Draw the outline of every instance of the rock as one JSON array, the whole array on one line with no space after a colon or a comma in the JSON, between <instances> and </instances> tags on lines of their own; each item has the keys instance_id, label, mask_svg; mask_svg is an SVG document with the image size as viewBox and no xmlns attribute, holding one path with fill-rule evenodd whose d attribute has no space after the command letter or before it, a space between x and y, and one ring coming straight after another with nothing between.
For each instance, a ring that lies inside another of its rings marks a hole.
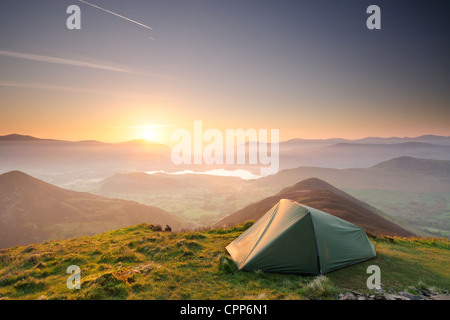
<instances>
[{"instance_id":1,"label":"rock","mask_svg":"<svg viewBox=\"0 0 450 320\"><path fill-rule=\"evenodd\" d=\"M404 297L409 298L411 300L417 300L415 295L411 293L406 291L407 292L399 292L398 295L400 295Z\"/></svg>"},{"instance_id":2,"label":"rock","mask_svg":"<svg viewBox=\"0 0 450 320\"><path fill-rule=\"evenodd\" d=\"M396 293L395 291L391 291L391 293L378 294L374 293L369 295L355 291L350 291L352 292L341 293L334 298L341 300L357 300L361 301L368 300L450 300L450 294L439 293L431 295L430 291L426 291L430 296L426 296L422 294L416 294L406 291L401 291ZM414 290L414 288L410 288L410 290ZM423 292L418 290L421 293Z\"/></svg>"},{"instance_id":3,"label":"rock","mask_svg":"<svg viewBox=\"0 0 450 320\"><path fill-rule=\"evenodd\" d=\"M348 292L347 292L339 299L342 300L357 300L357 299L352 293Z\"/></svg>"},{"instance_id":4,"label":"rock","mask_svg":"<svg viewBox=\"0 0 450 320\"><path fill-rule=\"evenodd\" d=\"M432 295L430 298L433 300L450 300L450 296L448 295L440 294L436 294L438 295Z\"/></svg>"},{"instance_id":5,"label":"rock","mask_svg":"<svg viewBox=\"0 0 450 320\"><path fill-rule=\"evenodd\" d=\"M431 295L439 295L439 293L431 289L429 290L430 294Z\"/></svg>"},{"instance_id":6,"label":"rock","mask_svg":"<svg viewBox=\"0 0 450 320\"><path fill-rule=\"evenodd\" d=\"M387 300L396 300L393 294L385 293L384 296L386 299Z\"/></svg>"},{"instance_id":7,"label":"rock","mask_svg":"<svg viewBox=\"0 0 450 320\"><path fill-rule=\"evenodd\" d=\"M408 298L400 295L392 294L385 293L385 296L387 300L412 300Z\"/></svg>"}]
</instances>

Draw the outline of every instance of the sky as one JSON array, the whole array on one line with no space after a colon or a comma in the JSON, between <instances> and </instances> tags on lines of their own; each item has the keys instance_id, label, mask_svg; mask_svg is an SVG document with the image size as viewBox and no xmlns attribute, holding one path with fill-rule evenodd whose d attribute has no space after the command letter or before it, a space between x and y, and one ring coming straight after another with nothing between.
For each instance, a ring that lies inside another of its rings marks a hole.
<instances>
[{"instance_id":1,"label":"sky","mask_svg":"<svg viewBox=\"0 0 450 320\"><path fill-rule=\"evenodd\" d=\"M41 0L0 1L0 135L15 133L45 138L115 142L145 138L168 144L172 130L179 128L192 129L195 120L201 120L205 129L279 129L280 141L295 138L315 139L336 138L356 139L370 136L389 137L412 137L425 134L450 135L450 1L310 0L306 1L224 0ZM381 8L381 30L370 30L366 27L367 7L374 4ZM78 5L81 11L81 30L69 30L65 23L70 16L66 11L70 5Z\"/></svg>"}]
</instances>

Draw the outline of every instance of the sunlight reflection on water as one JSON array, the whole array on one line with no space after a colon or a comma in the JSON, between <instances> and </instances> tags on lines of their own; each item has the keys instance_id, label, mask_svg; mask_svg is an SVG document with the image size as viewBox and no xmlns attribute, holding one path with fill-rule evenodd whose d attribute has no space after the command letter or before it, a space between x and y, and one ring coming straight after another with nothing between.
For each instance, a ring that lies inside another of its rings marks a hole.
<instances>
[{"instance_id":1,"label":"sunlight reflection on water","mask_svg":"<svg viewBox=\"0 0 450 320\"><path fill-rule=\"evenodd\" d=\"M200 172L198 172L190 170L185 170L176 172L154 171L149 171L145 173L150 174L160 173L177 175L182 174L202 174L220 176L234 177L238 177L244 180L248 180L261 178L263 176L256 175L246 170L240 169L234 170L217 169L213 170L206 171Z\"/></svg>"}]
</instances>

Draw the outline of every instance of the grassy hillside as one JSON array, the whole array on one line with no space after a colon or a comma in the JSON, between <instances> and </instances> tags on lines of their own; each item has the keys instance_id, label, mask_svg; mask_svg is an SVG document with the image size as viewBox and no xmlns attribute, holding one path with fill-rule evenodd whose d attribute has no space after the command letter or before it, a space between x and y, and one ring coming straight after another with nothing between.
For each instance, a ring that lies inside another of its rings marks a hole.
<instances>
[{"instance_id":1,"label":"grassy hillside","mask_svg":"<svg viewBox=\"0 0 450 320\"><path fill-rule=\"evenodd\" d=\"M450 238L450 193L419 193L389 190L351 189L344 189L350 194L372 205L393 217L397 217L408 224L425 232L434 236Z\"/></svg>"},{"instance_id":2,"label":"grassy hillside","mask_svg":"<svg viewBox=\"0 0 450 320\"><path fill-rule=\"evenodd\" d=\"M341 292L352 290L367 292L366 283L367 277L366 270L369 265L376 264L381 268L381 281L385 289L403 290L409 286L430 286L444 290L450 289L450 242L445 239L425 239L373 238L378 254L377 258L331 273L323 277L317 277L257 272L236 272L224 248L252 224L248 222L233 228L175 233L155 231L153 225L143 224L117 230L90 237L84 237L0 250L0 299L308 299L312 298L333 299ZM78 265L81 269L81 290L69 290L66 285L67 277L66 270L69 265Z\"/></svg>"},{"instance_id":3,"label":"grassy hillside","mask_svg":"<svg viewBox=\"0 0 450 320\"><path fill-rule=\"evenodd\" d=\"M170 226L174 230L192 227L192 224L174 215L159 208L145 205L136 202L102 197L87 193L77 192L57 187L19 171L13 171L0 175L0 248L6 248L15 245L25 245L52 239L66 239L86 235L93 235L99 233L145 222L150 223Z\"/></svg>"}]
</instances>

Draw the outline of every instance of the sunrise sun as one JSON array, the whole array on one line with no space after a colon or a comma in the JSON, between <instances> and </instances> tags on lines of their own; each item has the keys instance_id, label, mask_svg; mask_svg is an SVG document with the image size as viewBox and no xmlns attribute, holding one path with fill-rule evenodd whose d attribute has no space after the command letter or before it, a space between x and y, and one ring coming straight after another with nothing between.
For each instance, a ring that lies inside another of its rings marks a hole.
<instances>
[{"instance_id":1,"label":"sunrise sun","mask_svg":"<svg viewBox=\"0 0 450 320\"><path fill-rule=\"evenodd\" d=\"M142 134L144 139L148 141L149 142L155 142L156 140L156 132L152 129L145 129Z\"/></svg>"}]
</instances>

